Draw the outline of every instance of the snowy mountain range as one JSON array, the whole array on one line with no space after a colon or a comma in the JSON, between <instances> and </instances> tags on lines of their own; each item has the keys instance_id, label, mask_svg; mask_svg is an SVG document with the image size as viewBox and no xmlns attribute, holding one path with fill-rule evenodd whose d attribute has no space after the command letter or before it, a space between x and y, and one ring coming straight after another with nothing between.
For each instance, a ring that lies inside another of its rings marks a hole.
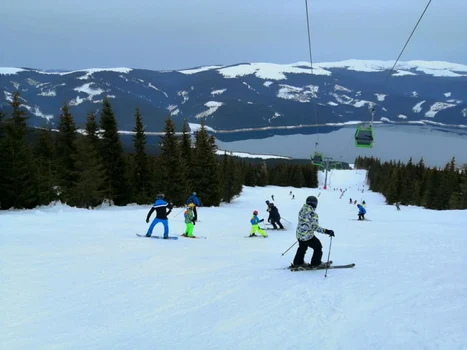
<instances>
[{"instance_id":1,"label":"snowy mountain range","mask_svg":"<svg viewBox=\"0 0 467 350\"><path fill-rule=\"evenodd\" d=\"M371 120L370 106L375 109L375 122L387 123L448 125L452 127L465 127L467 123L467 65L435 61L418 61L400 62L389 77L389 73L394 61L347 60L342 62L316 63L311 70L308 62L299 62L292 64L257 63L244 63L227 66L209 66L173 71L155 71L142 69L122 68L89 69L73 71L50 71L26 68L0 68L0 108L6 109L14 91L19 90L25 106L31 114L30 123L34 126L56 126L61 106L68 101L78 126L83 127L88 110L98 111L105 96L110 98L122 131L134 129L134 107L140 107L148 131L162 132L165 119L170 113L178 124L185 118L197 125L203 118L207 126L220 135L268 130L271 135L304 133L301 129L306 129L315 124L326 125L334 129Z\"/></svg>"}]
</instances>

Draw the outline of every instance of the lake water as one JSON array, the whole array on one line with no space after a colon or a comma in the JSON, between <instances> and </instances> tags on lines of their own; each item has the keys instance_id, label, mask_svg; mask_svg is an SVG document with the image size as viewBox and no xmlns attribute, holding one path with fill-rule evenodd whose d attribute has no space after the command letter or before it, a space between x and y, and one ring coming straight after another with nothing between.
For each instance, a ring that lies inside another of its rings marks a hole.
<instances>
[{"instance_id":1,"label":"lake water","mask_svg":"<svg viewBox=\"0 0 467 350\"><path fill-rule=\"evenodd\" d=\"M386 160L400 160L406 163L411 156L414 162L418 162L422 156L425 164L431 166L444 166L455 155L457 164L467 163L467 129L454 129L415 125L384 125L374 125L374 143L372 149L356 148L354 140L356 127L347 127L318 134L308 134L278 135L260 138L227 142L217 139L218 147L223 150L246 152L258 154L270 154L300 158L308 158L316 150L335 160L353 163L357 156L374 156ZM315 142L319 143L315 149Z\"/></svg>"}]
</instances>

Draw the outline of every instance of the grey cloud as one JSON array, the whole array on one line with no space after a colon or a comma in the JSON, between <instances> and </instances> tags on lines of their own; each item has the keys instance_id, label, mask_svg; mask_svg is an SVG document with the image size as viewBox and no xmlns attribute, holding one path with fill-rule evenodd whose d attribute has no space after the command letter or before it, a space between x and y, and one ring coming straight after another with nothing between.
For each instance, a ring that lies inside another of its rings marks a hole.
<instances>
[{"instance_id":1,"label":"grey cloud","mask_svg":"<svg viewBox=\"0 0 467 350\"><path fill-rule=\"evenodd\" d=\"M254 0L218 1L210 0L199 1L177 0L135 0L67 1L65 6L50 0L7 1L1 5L3 14L0 26L3 39L0 66L26 66L42 68L78 68L121 66L154 69L176 69L208 64L227 64L250 61L289 63L308 59L305 10L304 1ZM343 0L325 1L309 1L314 61L333 61L353 58L391 60L395 59L426 4L425 0L405 1ZM463 0L445 0L433 2L401 60L443 60L467 64L467 50L465 36L467 32L467 2Z\"/></svg>"}]
</instances>

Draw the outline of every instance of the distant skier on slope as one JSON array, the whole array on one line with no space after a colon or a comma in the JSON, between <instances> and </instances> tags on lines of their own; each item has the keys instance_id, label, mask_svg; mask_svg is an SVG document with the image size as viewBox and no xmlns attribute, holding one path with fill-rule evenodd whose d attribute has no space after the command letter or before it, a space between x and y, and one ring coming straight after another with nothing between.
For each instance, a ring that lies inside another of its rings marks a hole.
<instances>
[{"instance_id":1,"label":"distant skier on slope","mask_svg":"<svg viewBox=\"0 0 467 350\"><path fill-rule=\"evenodd\" d=\"M276 225L276 224L279 225L280 230L281 229L285 229L284 228L280 221L281 218L277 207L273 204L275 203L269 203L269 213L268 222L272 223L273 229L278 229Z\"/></svg>"},{"instance_id":2,"label":"distant skier on slope","mask_svg":"<svg viewBox=\"0 0 467 350\"><path fill-rule=\"evenodd\" d=\"M315 236L315 232L318 232L329 235L331 237L335 236L333 230L325 229L319 226L318 215L315 211L318 204L318 199L314 196L307 197L306 202L301 209L298 216L298 223L296 231L296 235L299 245L293 262L292 267L305 265L304 259L308 248L312 248L314 252L311 261L311 267L326 266L321 260L323 254L322 249L322 245L319 239Z\"/></svg>"},{"instance_id":3,"label":"distant skier on slope","mask_svg":"<svg viewBox=\"0 0 467 350\"><path fill-rule=\"evenodd\" d=\"M168 203L164 200L164 194L159 194L156 196L156 200L153 206L147 214L146 223L149 223L150 218L153 212L156 211L156 217L151 224L147 232L146 237L150 237L152 234L154 228L158 223L162 223L164 227L164 238L167 239L169 234L168 218L167 217L171 212L173 208L173 205Z\"/></svg>"},{"instance_id":4,"label":"distant skier on slope","mask_svg":"<svg viewBox=\"0 0 467 350\"><path fill-rule=\"evenodd\" d=\"M360 204L357 204L358 210L359 208L358 216L358 220L365 220L366 209Z\"/></svg>"},{"instance_id":5,"label":"distant skier on slope","mask_svg":"<svg viewBox=\"0 0 467 350\"><path fill-rule=\"evenodd\" d=\"M259 223L264 221L264 219L262 219L260 220L257 215L258 215L258 211L256 210L254 210L253 215L250 221L250 222L252 226L250 237L256 236L255 232L259 232L263 237L267 237L267 236L263 230L259 227Z\"/></svg>"},{"instance_id":6,"label":"distant skier on slope","mask_svg":"<svg viewBox=\"0 0 467 350\"><path fill-rule=\"evenodd\" d=\"M198 221L197 207L199 207L201 203L197 196L197 194L198 193L194 192L187 198L186 205L188 205L191 203L192 203L196 206L193 207L194 218L194 222Z\"/></svg>"}]
</instances>

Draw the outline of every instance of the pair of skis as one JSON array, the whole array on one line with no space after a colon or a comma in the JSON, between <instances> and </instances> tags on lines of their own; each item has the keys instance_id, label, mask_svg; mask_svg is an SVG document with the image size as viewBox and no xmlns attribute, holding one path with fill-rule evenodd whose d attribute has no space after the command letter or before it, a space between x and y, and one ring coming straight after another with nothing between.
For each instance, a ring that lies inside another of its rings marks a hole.
<instances>
[{"instance_id":1,"label":"pair of skis","mask_svg":"<svg viewBox=\"0 0 467 350\"><path fill-rule=\"evenodd\" d=\"M332 265L332 261L331 261L329 266L326 267L326 265L318 267L311 267L311 265L294 266L290 266L285 269L288 269L293 272L300 271L308 271L328 269L351 268L355 267L355 263L344 265ZM145 235L142 235L137 233L136 236L141 237L147 238L164 239L177 240L179 236L169 236L165 238L162 236L153 235L149 237ZM191 238L207 238L203 236L197 236L189 237L182 235L181 234L182 237ZM256 236L244 236L247 238L257 237L261 237L263 236L258 236L254 235Z\"/></svg>"},{"instance_id":2,"label":"pair of skis","mask_svg":"<svg viewBox=\"0 0 467 350\"><path fill-rule=\"evenodd\" d=\"M149 236L143 235L136 233L136 236L141 237L148 238L163 239L176 240L179 238L176 236L168 236L168 237L153 235Z\"/></svg>"},{"instance_id":3,"label":"pair of skis","mask_svg":"<svg viewBox=\"0 0 467 350\"><path fill-rule=\"evenodd\" d=\"M173 236L163 237L165 236L152 235L149 237L145 235L142 235L137 233L136 236L141 237L147 238L164 239L177 240L178 238L178 236ZM195 239L205 239L208 237L202 236L195 236L189 237L185 235L180 235L180 237L190 238Z\"/></svg>"},{"instance_id":4,"label":"pair of skis","mask_svg":"<svg viewBox=\"0 0 467 350\"><path fill-rule=\"evenodd\" d=\"M340 265L332 265L332 264L326 267L326 266L315 267L307 266L299 266L295 267L291 266L286 269L288 269L293 272L300 271L311 271L318 270L333 269L353 268L357 264L353 263L352 264Z\"/></svg>"}]
</instances>

